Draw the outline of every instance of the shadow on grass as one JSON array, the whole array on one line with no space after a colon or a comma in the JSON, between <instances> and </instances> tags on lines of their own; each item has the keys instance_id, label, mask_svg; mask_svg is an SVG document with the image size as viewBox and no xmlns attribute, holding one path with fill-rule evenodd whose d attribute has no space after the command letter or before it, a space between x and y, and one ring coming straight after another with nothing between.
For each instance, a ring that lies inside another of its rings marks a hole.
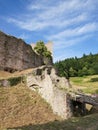
<instances>
[{"instance_id":1,"label":"shadow on grass","mask_svg":"<svg viewBox=\"0 0 98 130\"><path fill-rule=\"evenodd\" d=\"M76 118L68 119L70 120L61 121L57 121L57 120L53 122L49 122L45 124L35 124L37 125L30 124L26 126L24 126L13 128L7 128L7 130L98 130L98 114L94 114L92 117L91 115L89 116Z\"/></svg>"},{"instance_id":2,"label":"shadow on grass","mask_svg":"<svg viewBox=\"0 0 98 130\"><path fill-rule=\"evenodd\" d=\"M98 82L98 77L94 77L96 78L91 78L90 82Z\"/></svg>"}]
</instances>

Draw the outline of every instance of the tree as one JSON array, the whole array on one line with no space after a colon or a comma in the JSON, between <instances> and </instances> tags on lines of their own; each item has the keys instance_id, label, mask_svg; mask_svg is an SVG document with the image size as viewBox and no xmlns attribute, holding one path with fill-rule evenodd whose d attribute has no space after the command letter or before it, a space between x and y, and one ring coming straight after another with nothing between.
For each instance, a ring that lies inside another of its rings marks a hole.
<instances>
[{"instance_id":1,"label":"tree","mask_svg":"<svg viewBox=\"0 0 98 130\"><path fill-rule=\"evenodd\" d=\"M95 70L93 68L89 68L88 73L89 75L93 75L96 74Z\"/></svg>"},{"instance_id":2,"label":"tree","mask_svg":"<svg viewBox=\"0 0 98 130\"><path fill-rule=\"evenodd\" d=\"M36 43L36 47L35 45L34 49L38 54L46 57L50 57L51 59L51 52L47 50L47 48L44 43L43 41L39 41Z\"/></svg>"},{"instance_id":3,"label":"tree","mask_svg":"<svg viewBox=\"0 0 98 130\"><path fill-rule=\"evenodd\" d=\"M94 63L92 67L96 73L97 75L98 73L98 61Z\"/></svg>"},{"instance_id":4,"label":"tree","mask_svg":"<svg viewBox=\"0 0 98 130\"><path fill-rule=\"evenodd\" d=\"M70 77L78 76L77 75L77 71L75 70L71 67L69 71L70 71Z\"/></svg>"},{"instance_id":5,"label":"tree","mask_svg":"<svg viewBox=\"0 0 98 130\"><path fill-rule=\"evenodd\" d=\"M78 75L79 76L84 76L88 75L88 69L85 67L84 66L82 70L79 70Z\"/></svg>"},{"instance_id":6,"label":"tree","mask_svg":"<svg viewBox=\"0 0 98 130\"><path fill-rule=\"evenodd\" d=\"M68 79L70 77L82 76L89 75L98 74L98 54L93 55L91 52L89 55L85 55L84 53L83 57L79 58L75 57L76 58L69 58L62 61L60 61L56 63L55 62L55 67L60 71L58 71L60 76L64 76Z\"/></svg>"}]
</instances>

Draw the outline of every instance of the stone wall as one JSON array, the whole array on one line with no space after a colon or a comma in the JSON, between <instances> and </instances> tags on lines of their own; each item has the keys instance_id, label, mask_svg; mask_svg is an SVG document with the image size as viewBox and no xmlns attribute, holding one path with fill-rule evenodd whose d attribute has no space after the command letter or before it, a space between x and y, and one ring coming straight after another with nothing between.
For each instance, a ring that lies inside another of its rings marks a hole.
<instances>
[{"instance_id":1,"label":"stone wall","mask_svg":"<svg viewBox=\"0 0 98 130\"><path fill-rule=\"evenodd\" d=\"M71 104L72 106L71 101L67 93L62 88L61 90L62 85L65 89L71 86L66 86L67 82L68 81L64 78L61 78L57 76L54 68L50 67L41 67L43 68L38 68L33 71L33 72L26 75L26 80L27 86L31 88L33 90L37 91L50 105L51 106L54 113L60 116L64 119L70 118L73 114Z\"/></svg>"},{"instance_id":2,"label":"stone wall","mask_svg":"<svg viewBox=\"0 0 98 130\"><path fill-rule=\"evenodd\" d=\"M29 68L40 66L44 64L44 62L43 57L42 57L38 55L33 51L31 46L25 43L23 40L15 38L15 37L7 35L0 31L0 69L1 69L12 72L12 71L19 70L23 70Z\"/></svg>"},{"instance_id":3,"label":"stone wall","mask_svg":"<svg viewBox=\"0 0 98 130\"><path fill-rule=\"evenodd\" d=\"M70 118L73 114L73 106L72 101L69 95L65 90L61 89L61 85L62 86L69 89L67 85L66 87L66 80L67 79L63 78L58 77L54 72L56 71L51 67L46 67L44 66L36 68L30 69L29 73L28 71L22 73L21 71L16 77L14 72L11 77L9 77L6 79L0 79L0 87L3 87L16 86L17 84L24 83L30 88L33 90L38 92L45 100L51 107L54 113L58 115L64 119L66 119Z\"/></svg>"}]
</instances>

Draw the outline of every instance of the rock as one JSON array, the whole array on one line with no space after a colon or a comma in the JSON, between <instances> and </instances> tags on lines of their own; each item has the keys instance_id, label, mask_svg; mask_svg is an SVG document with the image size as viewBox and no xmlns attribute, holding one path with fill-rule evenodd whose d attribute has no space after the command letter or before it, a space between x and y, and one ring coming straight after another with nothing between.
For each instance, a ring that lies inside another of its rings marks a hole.
<instances>
[{"instance_id":1,"label":"rock","mask_svg":"<svg viewBox=\"0 0 98 130\"><path fill-rule=\"evenodd\" d=\"M0 86L3 87L9 87L10 86L10 82L6 79L2 80L0 80Z\"/></svg>"}]
</instances>

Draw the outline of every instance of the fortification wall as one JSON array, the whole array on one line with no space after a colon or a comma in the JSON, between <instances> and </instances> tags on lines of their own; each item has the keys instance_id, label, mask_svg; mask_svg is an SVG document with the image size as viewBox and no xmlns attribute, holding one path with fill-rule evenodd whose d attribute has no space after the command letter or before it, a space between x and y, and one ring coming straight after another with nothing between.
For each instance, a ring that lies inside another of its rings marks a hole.
<instances>
[{"instance_id":1,"label":"fortification wall","mask_svg":"<svg viewBox=\"0 0 98 130\"><path fill-rule=\"evenodd\" d=\"M29 68L36 67L40 66L44 64L44 60L43 57L42 57L38 55L33 51L31 46L27 44L22 40L12 36L7 35L0 31L0 69L8 71L23 70Z\"/></svg>"},{"instance_id":2,"label":"fortification wall","mask_svg":"<svg viewBox=\"0 0 98 130\"><path fill-rule=\"evenodd\" d=\"M70 118L73 114L72 110L71 101L68 95L65 91L61 89L61 86L65 87L66 90L66 86L68 88L68 86L65 85L67 84L67 80L65 78L61 78L59 77L55 74L55 70L52 68L43 68L45 67L37 69L31 73L26 75L26 80L27 86L31 88L33 90L37 91L50 105L54 113L60 116L64 119Z\"/></svg>"}]
</instances>

